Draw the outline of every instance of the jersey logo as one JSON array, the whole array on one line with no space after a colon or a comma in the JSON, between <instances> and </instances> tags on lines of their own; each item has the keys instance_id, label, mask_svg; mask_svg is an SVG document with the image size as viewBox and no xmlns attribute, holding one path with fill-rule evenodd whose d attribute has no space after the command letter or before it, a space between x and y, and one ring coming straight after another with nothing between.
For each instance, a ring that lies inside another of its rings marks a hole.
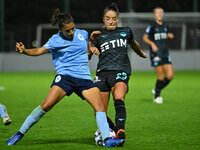
<instances>
[{"instance_id":1,"label":"jersey logo","mask_svg":"<svg viewBox=\"0 0 200 150\"><path fill-rule=\"evenodd\" d=\"M120 33L121 36L124 37L127 35L125 32Z\"/></svg>"},{"instance_id":2,"label":"jersey logo","mask_svg":"<svg viewBox=\"0 0 200 150\"><path fill-rule=\"evenodd\" d=\"M60 82L61 78L61 77L62 76L58 75L55 80L55 84L56 83Z\"/></svg>"},{"instance_id":3,"label":"jersey logo","mask_svg":"<svg viewBox=\"0 0 200 150\"><path fill-rule=\"evenodd\" d=\"M155 33L154 36L155 41L156 40L160 40L167 39L167 33Z\"/></svg>"},{"instance_id":4,"label":"jersey logo","mask_svg":"<svg viewBox=\"0 0 200 150\"><path fill-rule=\"evenodd\" d=\"M103 52L111 48L122 47L127 47L127 39L114 39L116 40L112 40L108 42L106 42L100 45L102 46L100 46L101 52Z\"/></svg>"},{"instance_id":5,"label":"jersey logo","mask_svg":"<svg viewBox=\"0 0 200 150\"><path fill-rule=\"evenodd\" d=\"M84 37L80 34L78 34L78 38L83 41L84 39Z\"/></svg>"}]
</instances>

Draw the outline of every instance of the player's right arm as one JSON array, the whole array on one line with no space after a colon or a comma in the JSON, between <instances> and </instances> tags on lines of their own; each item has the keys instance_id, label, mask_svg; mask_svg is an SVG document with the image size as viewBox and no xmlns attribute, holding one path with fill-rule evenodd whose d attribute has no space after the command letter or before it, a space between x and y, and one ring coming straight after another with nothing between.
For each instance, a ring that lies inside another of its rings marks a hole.
<instances>
[{"instance_id":1,"label":"player's right arm","mask_svg":"<svg viewBox=\"0 0 200 150\"><path fill-rule=\"evenodd\" d=\"M153 25L148 25L148 27L146 29L145 33L143 37L143 41L149 45L151 46L153 52L157 52L158 50L158 48L155 43L151 40L150 39L150 38L148 37L153 36L154 32L154 28Z\"/></svg>"},{"instance_id":2,"label":"player's right arm","mask_svg":"<svg viewBox=\"0 0 200 150\"><path fill-rule=\"evenodd\" d=\"M17 41L16 46L16 51L19 53L31 56L36 56L44 54L50 52L44 47L37 48L31 49L26 49L23 43L21 42L18 43Z\"/></svg>"},{"instance_id":3,"label":"player's right arm","mask_svg":"<svg viewBox=\"0 0 200 150\"><path fill-rule=\"evenodd\" d=\"M90 36L89 38L88 47L88 55L89 61L91 59L93 54L99 55L100 53L98 49L99 48L97 48L94 46L93 45L94 40L101 34L101 31L93 31Z\"/></svg>"},{"instance_id":4,"label":"player's right arm","mask_svg":"<svg viewBox=\"0 0 200 150\"><path fill-rule=\"evenodd\" d=\"M159 51L158 50L158 48L154 42L150 40L148 36L145 34L144 33L143 40L144 42L148 44L152 47L152 51L155 52Z\"/></svg>"}]
</instances>

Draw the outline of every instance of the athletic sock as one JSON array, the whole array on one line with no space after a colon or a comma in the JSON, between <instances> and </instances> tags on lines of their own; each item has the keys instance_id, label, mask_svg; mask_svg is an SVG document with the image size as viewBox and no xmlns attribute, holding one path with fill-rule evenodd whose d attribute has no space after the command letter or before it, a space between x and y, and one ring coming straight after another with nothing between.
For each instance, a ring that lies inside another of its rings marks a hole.
<instances>
[{"instance_id":1,"label":"athletic sock","mask_svg":"<svg viewBox=\"0 0 200 150\"><path fill-rule=\"evenodd\" d=\"M6 115L4 108L0 103L0 115L1 117L5 117Z\"/></svg>"},{"instance_id":2,"label":"athletic sock","mask_svg":"<svg viewBox=\"0 0 200 150\"><path fill-rule=\"evenodd\" d=\"M107 116L107 121L109 125L109 128L116 132L116 129L114 124L112 120Z\"/></svg>"},{"instance_id":3,"label":"athletic sock","mask_svg":"<svg viewBox=\"0 0 200 150\"><path fill-rule=\"evenodd\" d=\"M162 89L168 85L171 80L169 80L166 78L163 80L157 80L156 85L155 92L156 92L155 94L155 98L159 97Z\"/></svg>"},{"instance_id":4,"label":"athletic sock","mask_svg":"<svg viewBox=\"0 0 200 150\"><path fill-rule=\"evenodd\" d=\"M118 100L115 100L115 106L116 114L115 118L116 128L117 132L119 129L123 129L124 131L125 127L126 115L126 110L124 101L120 99L116 99Z\"/></svg>"},{"instance_id":5,"label":"athletic sock","mask_svg":"<svg viewBox=\"0 0 200 150\"><path fill-rule=\"evenodd\" d=\"M23 134L25 134L36 122L40 120L41 117L45 114L46 114L46 112L42 110L40 106L39 106L33 110L31 114L27 117L25 121L21 127L19 131L20 132Z\"/></svg>"},{"instance_id":6,"label":"athletic sock","mask_svg":"<svg viewBox=\"0 0 200 150\"><path fill-rule=\"evenodd\" d=\"M167 86L169 84L171 80L168 80L166 77L164 80L164 87L163 88Z\"/></svg>"},{"instance_id":7,"label":"athletic sock","mask_svg":"<svg viewBox=\"0 0 200 150\"><path fill-rule=\"evenodd\" d=\"M109 126L107 121L106 114L105 112L96 112L96 120L98 128L100 129L103 140L109 137L110 137Z\"/></svg>"},{"instance_id":8,"label":"athletic sock","mask_svg":"<svg viewBox=\"0 0 200 150\"><path fill-rule=\"evenodd\" d=\"M161 92L161 90L164 86L164 80L159 80L157 79L156 83L155 94L155 98L159 97Z\"/></svg>"}]
</instances>

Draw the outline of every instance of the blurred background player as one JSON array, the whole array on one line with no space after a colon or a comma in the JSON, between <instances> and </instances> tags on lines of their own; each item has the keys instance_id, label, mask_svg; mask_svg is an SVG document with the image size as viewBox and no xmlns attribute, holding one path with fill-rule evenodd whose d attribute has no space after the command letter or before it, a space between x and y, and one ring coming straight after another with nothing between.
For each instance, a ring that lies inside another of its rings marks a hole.
<instances>
[{"instance_id":1,"label":"blurred background player","mask_svg":"<svg viewBox=\"0 0 200 150\"><path fill-rule=\"evenodd\" d=\"M52 107L62 99L65 95L70 96L74 92L83 99L86 99L88 103L92 106L95 112L97 125L101 132L102 137L104 141L104 147L111 147L120 145L124 143L124 140L112 139L110 136L108 122L107 124L105 109L100 92L99 90L92 81L90 72L88 64L88 34L86 30L75 29L74 22L73 18L67 13L63 13L58 9L56 9L52 17L52 26L58 26L59 32L53 35L49 40L43 47L31 49L26 49L22 43L16 43L16 51L22 54L25 54L31 56L36 56L50 52L52 55L53 60L56 70L57 74L51 86L51 88L48 94L42 103L36 108L32 112L26 119L20 129L18 133L13 136L7 141L6 145L15 145L34 124L39 121L41 117L47 113ZM91 38L94 39L95 34L99 33L98 31L91 33Z\"/></svg>"},{"instance_id":2,"label":"blurred background player","mask_svg":"<svg viewBox=\"0 0 200 150\"><path fill-rule=\"evenodd\" d=\"M141 57L146 58L146 54L141 50L139 45L134 39L133 33L129 27L117 27L119 19L119 10L116 4L112 3L111 5L107 6L104 10L103 15L104 29L101 30L102 34L98 36L93 43L95 47L91 48L92 51L96 51L96 47L100 51L99 57L99 61L97 67L96 75L94 81L100 89L104 104L107 111L110 96L110 92L112 93L113 97L116 114L115 117L115 126L109 117L107 117L109 125L116 133L116 139L125 139L126 132L124 131L125 127L126 116L125 99L126 94L128 91L128 85L129 77L131 74L131 67L128 55L127 56L128 47L128 43L132 49Z\"/></svg>"},{"instance_id":3,"label":"blurred background player","mask_svg":"<svg viewBox=\"0 0 200 150\"><path fill-rule=\"evenodd\" d=\"M150 45L150 53L151 65L155 68L156 76L157 74L157 79L155 87L152 91L153 94L155 94L155 99L152 101L155 103L161 104L163 103L163 99L160 95L162 89L167 86L172 79L173 79L174 73L171 58L169 55L169 53L167 41L169 39L173 39L174 35L173 34L169 32L169 28L165 22L163 22L163 18L164 12L162 8L158 7L156 7L153 11L155 19L155 22L151 24L146 28L146 32L143 37L143 41L148 44Z\"/></svg>"},{"instance_id":4,"label":"blurred background player","mask_svg":"<svg viewBox=\"0 0 200 150\"><path fill-rule=\"evenodd\" d=\"M4 125L7 125L11 124L11 120L8 114L5 106L0 103L0 114L3 121Z\"/></svg>"}]
</instances>

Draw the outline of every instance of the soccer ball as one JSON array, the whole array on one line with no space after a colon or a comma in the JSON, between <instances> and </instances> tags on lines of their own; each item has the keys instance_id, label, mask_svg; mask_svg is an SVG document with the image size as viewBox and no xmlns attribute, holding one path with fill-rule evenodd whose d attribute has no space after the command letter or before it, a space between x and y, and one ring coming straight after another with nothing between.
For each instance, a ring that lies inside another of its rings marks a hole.
<instances>
[{"instance_id":1,"label":"soccer ball","mask_svg":"<svg viewBox=\"0 0 200 150\"><path fill-rule=\"evenodd\" d=\"M101 146L103 145L103 141L101 133L99 129L95 132L94 138L96 145ZM110 133L110 137L115 138L116 136L115 132L111 129L109 129Z\"/></svg>"}]
</instances>

